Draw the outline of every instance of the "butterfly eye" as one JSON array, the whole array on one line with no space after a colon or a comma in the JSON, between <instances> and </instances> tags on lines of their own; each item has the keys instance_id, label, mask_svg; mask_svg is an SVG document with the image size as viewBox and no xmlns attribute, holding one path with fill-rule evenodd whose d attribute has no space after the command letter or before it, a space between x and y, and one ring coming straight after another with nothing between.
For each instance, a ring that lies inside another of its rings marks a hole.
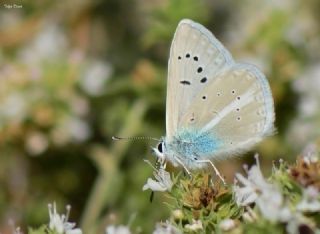
<instances>
[{"instance_id":1,"label":"butterfly eye","mask_svg":"<svg viewBox=\"0 0 320 234\"><path fill-rule=\"evenodd\" d=\"M159 143L157 147L159 152L162 153L163 153L163 142L162 142L160 143Z\"/></svg>"}]
</instances>

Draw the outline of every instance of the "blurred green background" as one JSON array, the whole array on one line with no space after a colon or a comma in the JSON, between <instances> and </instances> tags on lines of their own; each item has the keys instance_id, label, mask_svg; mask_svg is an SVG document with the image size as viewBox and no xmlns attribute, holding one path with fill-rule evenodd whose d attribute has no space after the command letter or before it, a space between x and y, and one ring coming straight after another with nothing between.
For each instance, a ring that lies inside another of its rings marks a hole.
<instances>
[{"instance_id":1,"label":"blurred green background","mask_svg":"<svg viewBox=\"0 0 320 234\"><path fill-rule=\"evenodd\" d=\"M182 18L190 18L203 24L231 51L237 61L251 62L261 68L269 79L276 105L276 125L278 133L266 140L246 156L217 163L223 174L232 182L234 173L241 170L241 164L253 162L253 153L258 151L266 173L271 170L272 160L281 158L291 161L308 145L318 139L320 130L320 2L316 0L213 1L209 0L123 0L92 1L86 0L52 1L46 0L18 1L1 1L0 10L0 233L11 233L10 220L25 231L27 226L35 227L48 221L47 204L55 200L61 212L66 204L72 204L71 219L80 225L85 233L102 233L107 224L131 224L132 229L150 233L156 222L167 218L168 212L163 198L156 194L153 203L149 202L150 192L142 192L142 186L152 174L152 170L142 159L154 160L149 148L156 143L146 141L112 142L111 135L160 137L165 135L165 109L166 75L169 48L175 28Z\"/></svg>"}]
</instances>

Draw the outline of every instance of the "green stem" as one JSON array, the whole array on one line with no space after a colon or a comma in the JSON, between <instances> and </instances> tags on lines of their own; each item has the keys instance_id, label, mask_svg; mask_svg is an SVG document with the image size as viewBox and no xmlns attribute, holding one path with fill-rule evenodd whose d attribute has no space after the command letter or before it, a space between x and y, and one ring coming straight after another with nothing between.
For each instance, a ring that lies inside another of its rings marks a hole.
<instances>
[{"instance_id":1,"label":"green stem","mask_svg":"<svg viewBox=\"0 0 320 234\"><path fill-rule=\"evenodd\" d=\"M120 174L118 166L125 154L130 144L129 141L114 142L109 152L105 154L95 154L91 156L98 168L99 173L97 177L84 210L83 216L81 222L81 226L83 233L94 234L100 226L98 221L101 216L101 211L110 201L112 197L115 197L115 187L119 183ZM119 133L119 136L133 136L138 132L141 126L144 115L147 109L147 104L141 100L138 100L133 106L129 113L123 128Z\"/></svg>"}]
</instances>

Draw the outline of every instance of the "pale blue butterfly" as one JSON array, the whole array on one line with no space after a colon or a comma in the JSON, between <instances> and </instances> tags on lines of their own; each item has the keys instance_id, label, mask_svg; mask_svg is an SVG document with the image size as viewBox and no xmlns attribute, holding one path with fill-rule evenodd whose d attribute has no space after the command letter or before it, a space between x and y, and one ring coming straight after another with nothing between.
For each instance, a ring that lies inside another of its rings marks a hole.
<instances>
[{"instance_id":1,"label":"pale blue butterfly","mask_svg":"<svg viewBox=\"0 0 320 234\"><path fill-rule=\"evenodd\" d=\"M166 135L153 151L164 164L167 160L175 166L181 166L187 171L202 168L208 165L212 166L219 177L223 180L211 160L227 158L247 151L266 136L271 135L274 131L274 122L275 118L272 94L267 80L261 71L252 64L236 63L226 48L203 26L185 18L178 24L171 46L168 70L167 101L166 106Z\"/></svg>"}]
</instances>

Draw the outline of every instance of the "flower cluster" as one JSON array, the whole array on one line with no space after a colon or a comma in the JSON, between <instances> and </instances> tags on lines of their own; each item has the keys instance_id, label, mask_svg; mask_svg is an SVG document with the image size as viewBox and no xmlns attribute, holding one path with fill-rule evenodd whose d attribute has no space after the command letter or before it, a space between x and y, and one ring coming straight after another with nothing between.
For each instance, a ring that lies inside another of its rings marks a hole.
<instances>
[{"instance_id":1,"label":"flower cluster","mask_svg":"<svg viewBox=\"0 0 320 234\"><path fill-rule=\"evenodd\" d=\"M256 155L257 164L251 167L247 172L248 176L246 178L240 174L235 175L237 179L243 186L240 187L236 182L233 188L236 201L238 205L244 207L247 211L242 214L243 219L253 223L261 222L261 220L265 220L275 225L282 224L287 233L299 233L299 228L304 227L315 232L316 220L309 217L310 214L318 216L320 209L320 194L318 189L311 184L303 184L307 186L298 188L296 186L296 182L299 182L299 177L293 177L292 172L295 176L302 164L306 164L301 168L304 168L306 175L314 170L314 167L307 167L319 161L314 157L311 163L309 157L302 157L298 159L297 164L288 169L281 160L279 168L274 167L273 176L270 180L266 180L263 176L259 164L258 158ZM250 209L253 204L255 209Z\"/></svg>"},{"instance_id":2,"label":"flower cluster","mask_svg":"<svg viewBox=\"0 0 320 234\"><path fill-rule=\"evenodd\" d=\"M317 170L319 161L317 154L309 154L299 158L294 166L288 166L283 160L279 160L279 166L274 165L271 177L268 179L263 176L259 162L258 155L255 156L257 164L250 167L244 166L247 176L237 173L235 176L235 181L234 185L226 186L221 185L219 181L213 182L210 175L205 173L196 174L191 178L180 175L178 181L173 184L170 178L170 174L163 169L154 171L156 180L149 179L144 188L148 188L154 191L166 192L167 194L174 202L170 203L171 217L167 220L165 224L157 225L157 230L162 230L158 233L209 232L219 229L221 233L227 233L233 231L237 233L246 233L251 231L261 229L261 233L268 233L273 230L289 233L299 233L299 230L304 229L315 231L320 231L316 228L318 219L315 217L320 217L320 195L317 180L320 176L320 170ZM304 175L303 182L298 174ZM297 183L301 183L300 187Z\"/></svg>"},{"instance_id":3,"label":"flower cluster","mask_svg":"<svg viewBox=\"0 0 320 234\"><path fill-rule=\"evenodd\" d=\"M153 167L155 179L149 178L143 187L143 191L149 189L155 192L165 193L170 199L168 203L171 214L167 221L156 223L153 234L210 233L214 231L221 233L285 233L292 234L301 233L301 230L306 230L312 233L319 232L320 208L320 191L317 181L320 177L319 162L319 154L306 154L298 158L296 163L290 166L281 159L278 165L274 164L271 177L265 178L261 170L258 155L255 156L256 164L250 167L245 166L246 176L239 173L235 174L235 184L225 185L219 180L213 181L210 173L195 173L192 178L179 174L174 178L162 166L158 169ZM75 228L75 224L68 221L70 206L67 206L67 213L62 215L57 213L56 205L49 204L49 214L50 220L47 230L51 230L55 234L82 234L81 229ZM110 225L105 228L105 234L132 234L131 227L123 225ZM43 234L52 232L36 232ZM304 177L298 176L302 173ZM15 233L19 233L18 228Z\"/></svg>"},{"instance_id":4,"label":"flower cluster","mask_svg":"<svg viewBox=\"0 0 320 234\"><path fill-rule=\"evenodd\" d=\"M58 234L82 234L82 233L81 229L77 228L74 228L76 224L74 223L68 222L69 215L71 208L70 204L66 207L67 213L61 215L57 213L56 205L54 202L53 205L51 204L48 205L49 211L49 215L50 219L48 227L50 230L54 231Z\"/></svg>"},{"instance_id":5,"label":"flower cluster","mask_svg":"<svg viewBox=\"0 0 320 234\"><path fill-rule=\"evenodd\" d=\"M90 108L90 101L87 95L97 97L105 91L106 84L112 73L112 68L109 63L95 58L86 58L85 51L78 48L72 48L63 27L57 21L45 21L29 41L21 48L17 49L15 63L8 57L2 57L0 71L1 88L0 107L0 144L4 138L12 140L18 145L23 140L23 147L21 151L31 155L41 155L51 146L60 147L70 143L80 144L85 142L93 135L88 118ZM83 92L79 90L79 86L82 88Z\"/></svg>"},{"instance_id":6,"label":"flower cluster","mask_svg":"<svg viewBox=\"0 0 320 234\"><path fill-rule=\"evenodd\" d=\"M268 182L266 180L263 176L260 167L257 154L256 159L257 165L252 166L247 172L249 176L246 178L237 172L236 177L243 185L243 187L238 186L236 181L234 188L234 192L236 201L239 206L247 206L254 203L258 206L263 216L267 219L273 222L279 220L283 222L287 222L290 218L290 212L289 208L285 206L285 202L280 190L276 185Z\"/></svg>"}]
</instances>

